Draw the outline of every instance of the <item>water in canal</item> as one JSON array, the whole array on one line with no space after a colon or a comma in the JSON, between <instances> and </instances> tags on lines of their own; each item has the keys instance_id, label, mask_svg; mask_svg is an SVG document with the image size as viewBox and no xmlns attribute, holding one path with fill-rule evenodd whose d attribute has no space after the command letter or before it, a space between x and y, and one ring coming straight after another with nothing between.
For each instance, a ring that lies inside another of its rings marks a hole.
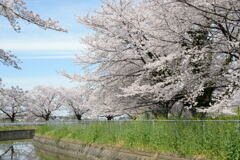
<instances>
[{"instance_id":1,"label":"water in canal","mask_svg":"<svg viewBox=\"0 0 240 160\"><path fill-rule=\"evenodd\" d=\"M4 144L0 144L0 160L40 160L40 158L38 158L35 151L34 152L34 147L31 142L11 142L13 143Z\"/></svg>"}]
</instances>

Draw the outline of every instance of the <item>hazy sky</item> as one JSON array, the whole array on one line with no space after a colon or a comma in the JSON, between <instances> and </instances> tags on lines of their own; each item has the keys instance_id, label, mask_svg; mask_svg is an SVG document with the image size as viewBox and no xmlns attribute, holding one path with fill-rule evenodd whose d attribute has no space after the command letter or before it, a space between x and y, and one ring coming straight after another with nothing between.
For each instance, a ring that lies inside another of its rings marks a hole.
<instances>
[{"instance_id":1,"label":"hazy sky","mask_svg":"<svg viewBox=\"0 0 240 160\"><path fill-rule=\"evenodd\" d=\"M56 72L61 71L65 71L68 73L81 73L80 67L72 63L75 54L81 54L85 46L80 42L80 38L90 33L91 31L76 22L76 17L84 15L102 6L100 0L24 0L27 4L28 9L33 11L45 19L49 17L60 21L61 26L69 30L68 34L55 31L44 30L34 25L23 22L20 23L22 28L21 33L17 33L12 29L7 21L2 16L0 19L0 48L11 52L16 55L22 62L20 65L23 70L17 70L11 67L7 67L2 65L0 67L0 76L3 80L3 83L8 86L17 85L25 89L30 89L37 85L66 86L73 86L78 84L70 81Z\"/></svg>"}]
</instances>

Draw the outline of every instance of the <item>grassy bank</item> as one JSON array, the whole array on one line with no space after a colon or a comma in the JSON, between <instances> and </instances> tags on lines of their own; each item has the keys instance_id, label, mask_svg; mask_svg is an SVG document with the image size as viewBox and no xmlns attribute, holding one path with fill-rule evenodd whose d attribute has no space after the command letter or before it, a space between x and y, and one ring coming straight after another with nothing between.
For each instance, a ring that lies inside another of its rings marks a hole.
<instances>
[{"instance_id":1,"label":"grassy bank","mask_svg":"<svg viewBox=\"0 0 240 160\"><path fill-rule=\"evenodd\" d=\"M0 131L4 131L17 130L25 130L32 129L36 129L36 126L21 126L7 125L3 125L5 126L0 126Z\"/></svg>"},{"instance_id":2,"label":"grassy bank","mask_svg":"<svg viewBox=\"0 0 240 160\"><path fill-rule=\"evenodd\" d=\"M37 153L37 154L39 158L40 156L41 160L57 160L57 158L52 157L48 155L41 153Z\"/></svg>"},{"instance_id":3,"label":"grassy bank","mask_svg":"<svg viewBox=\"0 0 240 160\"><path fill-rule=\"evenodd\" d=\"M129 147L151 151L155 151L165 153L176 154L184 157L209 158L219 160L229 159L230 160L240 160L240 122L208 121L147 121L143 122L134 121L132 122L97 122L88 124L74 125L45 125L37 128L37 134L49 136L56 138L58 140L63 138L68 139L72 139L87 143L113 145L125 147Z\"/></svg>"}]
</instances>

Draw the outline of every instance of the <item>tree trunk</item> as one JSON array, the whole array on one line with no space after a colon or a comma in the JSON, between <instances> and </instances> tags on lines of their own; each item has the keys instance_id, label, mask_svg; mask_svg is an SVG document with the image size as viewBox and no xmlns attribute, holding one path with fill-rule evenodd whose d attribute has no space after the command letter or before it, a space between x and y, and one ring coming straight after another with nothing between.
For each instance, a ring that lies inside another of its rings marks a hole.
<instances>
[{"instance_id":1,"label":"tree trunk","mask_svg":"<svg viewBox=\"0 0 240 160\"><path fill-rule=\"evenodd\" d=\"M82 120L82 115L77 114L75 115L76 117L79 121Z\"/></svg>"},{"instance_id":2,"label":"tree trunk","mask_svg":"<svg viewBox=\"0 0 240 160\"><path fill-rule=\"evenodd\" d=\"M47 116L43 118L47 121L49 121L50 117L48 116Z\"/></svg>"},{"instance_id":3,"label":"tree trunk","mask_svg":"<svg viewBox=\"0 0 240 160\"><path fill-rule=\"evenodd\" d=\"M171 107L172 104L168 102L167 102L164 104L160 103L158 107L156 108L155 108L151 111L155 118L156 117L157 119L157 117L162 116L167 119L168 119L169 114Z\"/></svg>"},{"instance_id":4,"label":"tree trunk","mask_svg":"<svg viewBox=\"0 0 240 160\"><path fill-rule=\"evenodd\" d=\"M10 117L9 117L12 123L15 121L15 114L14 114Z\"/></svg>"},{"instance_id":5,"label":"tree trunk","mask_svg":"<svg viewBox=\"0 0 240 160\"><path fill-rule=\"evenodd\" d=\"M51 113L49 113L45 115L42 117L47 121L49 121Z\"/></svg>"},{"instance_id":6,"label":"tree trunk","mask_svg":"<svg viewBox=\"0 0 240 160\"><path fill-rule=\"evenodd\" d=\"M113 120L114 116L110 115L106 116L106 117L108 121Z\"/></svg>"}]
</instances>

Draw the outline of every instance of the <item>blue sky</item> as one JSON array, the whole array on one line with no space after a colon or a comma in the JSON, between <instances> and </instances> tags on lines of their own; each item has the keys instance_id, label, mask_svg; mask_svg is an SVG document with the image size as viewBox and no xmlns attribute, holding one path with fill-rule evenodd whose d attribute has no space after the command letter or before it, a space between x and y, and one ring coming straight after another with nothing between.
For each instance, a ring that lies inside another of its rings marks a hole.
<instances>
[{"instance_id":1,"label":"blue sky","mask_svg":"<svg viewBox=\"0 0 240 160\"><path fill-rule=\"evenodd\" d=\"M27 4L28 9L33 11L45 19L50 17L59 21L61 26L68 29L68 33L64 33L50 30L44 30L34 25L24 22L20 22L22 28L21 33L15 32L10 26L6 19L2 17L0 19L0 48L11 52L17 56L22 62L20 65L23 70L17 70L11 67L7 67L0 64L0 76L6 86L17 85L25 89L30 89L37 85L56 86L54 87L61 86L70 87L80 84L76 82L72 82L58 73L58 71L64 71L68 73L82 73L81 68L73 63L75 53L76 54L81 54L84 49L84 44L81 45L80 38L92 33L87 28L79 24L76 20L76 16L82 16L95 10L101 7L101 0L24 0Z\"/></svg>"}]
</instances>

